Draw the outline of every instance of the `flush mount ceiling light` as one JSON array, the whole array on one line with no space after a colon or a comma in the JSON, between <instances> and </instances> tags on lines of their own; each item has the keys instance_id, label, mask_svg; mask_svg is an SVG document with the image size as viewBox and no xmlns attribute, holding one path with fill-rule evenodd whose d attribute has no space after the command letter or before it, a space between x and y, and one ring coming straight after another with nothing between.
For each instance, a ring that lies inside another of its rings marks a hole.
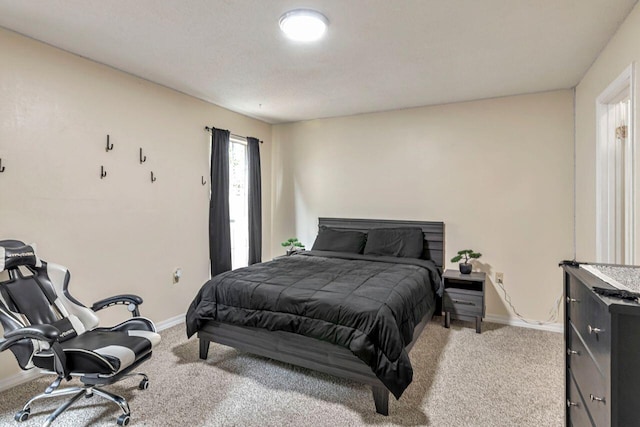
<instances>
[{"instance_id":1,"label":"flush mount ceiling light","mask_svg":"<svg viewBox=\"0 0 640 427\"><path fill-rule=\"evenodd\" d=\"M306 9L297 9L285 13L280 17L279 24L280 28L288 38L297 41L306 42L315 41L321 38L325 33L329 23L327 18L322 14L314 10Z\"/></svg>"}]
</instances>

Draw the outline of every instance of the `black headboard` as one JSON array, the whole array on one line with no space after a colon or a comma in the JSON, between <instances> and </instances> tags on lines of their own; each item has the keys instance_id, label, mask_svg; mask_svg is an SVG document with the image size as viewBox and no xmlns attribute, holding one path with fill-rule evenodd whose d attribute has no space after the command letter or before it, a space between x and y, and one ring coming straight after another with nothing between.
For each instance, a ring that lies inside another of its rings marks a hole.
<instances>
[{"instance_id":1,"label":"black headboard","mask_svg":"<svg viewBox=\"0 0 640 427\"><path fill-rule=\"evenodd\" d=\"M321 218L319 218L319 226L324 226L334 228L366 232L372 228L391 227L417 227L421 228L424 234L425 243L424 247L425 257L433 260L437 266L442 268L444 264L444 249L445 227L443 222L427 221L382 220L370 219Z\"/></svg>"}]
</instances>

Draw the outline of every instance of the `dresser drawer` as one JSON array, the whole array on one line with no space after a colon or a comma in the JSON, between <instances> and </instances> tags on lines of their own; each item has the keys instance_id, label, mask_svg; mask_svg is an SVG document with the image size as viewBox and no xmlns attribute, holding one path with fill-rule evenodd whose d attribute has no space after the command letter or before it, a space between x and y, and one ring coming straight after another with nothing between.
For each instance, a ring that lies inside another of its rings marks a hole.
<instances>
[{"instance_id":1,"label":"dresser drawer","mask_svg":"<svg viewBox=\"0 0 640 427\"><path fill-rule=\"evenodd\" d=\"M575 330L574 326L570 321L568 333L567 365L584 399L586 407L596 425L599 426L605 426L610 425L609 409L610 401L607 391L606 381L584 344Z\"/></svg>"},{"instance_id":2,"label":"dresser drawer","mask_svg":"<svg viewBox=\"0 0 640 427\"><path fill-rule=\"evenodd\" d=\"M610 346L611 340L610 317L605 304L594 294L592 290L574 278L571 278L568 290L566 306L568 317L576 330L579 334L588 348L603 372L609 369L610 357Z\"/></svg>"},{"instance_id":3,"label":"dresser drawer","mask_svg":"<svg viewBox=\"0 0 640 427\"><path fill-rule=\"evenodd\" d=\"M483 306L482 295L483 294L469 291L463 292L448 289L444 291L443 300L443 305L444 311L474 316L483 316Z\"/></svg>"},{"instance_id":4,"label":"dresser drawer","mask_svg":"<svg viewBox=\"0 0 640 427\"><path fill-rule=\"evenodd\" d=\"M570 371L566 374L568 375L567 403L567 414L568 416L567 425L575 427L592 427L593 425L591 422L584 403L576 385L574 378Z\"/></svg>"}]
</instances>

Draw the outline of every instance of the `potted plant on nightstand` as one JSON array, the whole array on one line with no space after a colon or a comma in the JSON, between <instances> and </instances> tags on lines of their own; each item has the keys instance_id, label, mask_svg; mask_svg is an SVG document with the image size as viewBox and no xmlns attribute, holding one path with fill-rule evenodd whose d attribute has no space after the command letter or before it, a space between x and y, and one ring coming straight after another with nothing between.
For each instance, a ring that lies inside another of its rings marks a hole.
<instances>
[{"instance_id":1,"label":"potted plant on nightstand","mask_svg":"<svg viewBox=\"0 0 640 427\"><path fill-rule=\"evenodd\" d=\"M458 262L464 259L464 262L460 262L459 265L460 272L463 274L470 274L472 270L472 265L469 261L472 259L479 259L482 255L481 253L477 253L470 249L463 250L458 251L457 255L452 258L450 262Z\"/></svg>"},{"instance_id":2,"label":"potted plant on nightstand","mask_svg":"<svg viewBox=\"0 0 640 427\"><path fill-rule=\"evenodd\" d=\"M288 248L285 255L289 256L299 248L303 249L306 247L296 238L291 238L281 243L282 246Z\"/></svg>"}]
</instances>

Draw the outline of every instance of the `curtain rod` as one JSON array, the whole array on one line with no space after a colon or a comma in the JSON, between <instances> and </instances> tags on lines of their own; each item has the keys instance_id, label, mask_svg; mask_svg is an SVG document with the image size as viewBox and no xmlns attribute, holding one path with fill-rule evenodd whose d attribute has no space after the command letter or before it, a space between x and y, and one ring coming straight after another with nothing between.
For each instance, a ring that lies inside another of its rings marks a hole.
<instances>
[{"instance_id":1,"label":"curtain rod","mask_svg":"<svg viewBox=\"0 0 640 427\"><path fill-rule=\"evenodd\" d=\"M210 133L215 129L216 129L215 127L211 127L205 126L204 130ZM230 135L238 138L247 139L247 137L238 135L236 134L230 133ZM261 140L258 141L262 144L264 142Z\"/></svg>"}]
</instances>

